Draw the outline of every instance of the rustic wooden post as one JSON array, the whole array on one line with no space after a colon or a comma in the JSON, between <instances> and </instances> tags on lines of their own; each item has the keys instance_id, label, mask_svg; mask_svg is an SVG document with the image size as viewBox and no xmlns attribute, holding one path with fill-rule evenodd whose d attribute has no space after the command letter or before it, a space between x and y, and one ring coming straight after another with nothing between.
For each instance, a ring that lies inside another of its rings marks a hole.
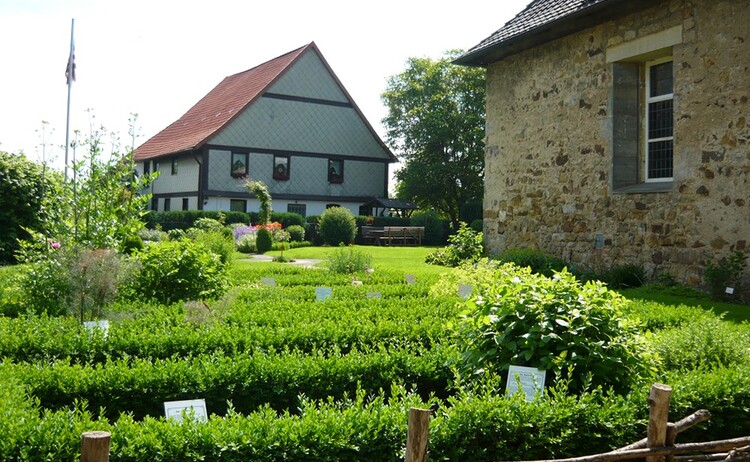
<instances>
[{"instance_id":1,"label":"rustic wooden post","mask_svg":"<svg viewBox=\"0 0 750 462\"><path fill-rule=\"evenodd\" d=\"M669 400L673 389L667 385L654 383L650 391L648 400L649 408L649 420L647 432L647 447L650 448L664 447L666 445L668 421ZM646 458L646 462L660 462L664 456L652 456Z\"/></svg>"},{"instance_id":2,"label":"rustic wooden post","mask_svg":"<svg viewBox=\"0 0 750 462\"><path fill-rule=\"evenodd\" d=\"M429 422L431 411L428 409L423 409L411 408L409 412L407 439L405 462L427 462L427 455L429 428Z\"/></svg>"},{"instance_id":3,"label":"rustic wooden post","mask_svg":"<svg viewBox=\"0 0 750 462\"><path fill-rule=\"evenodd\" d=\"M109 432L101 431L90 431L82 434L81 462L109 462L109 451L111 435Z\"/></svg>"}]
</instances>

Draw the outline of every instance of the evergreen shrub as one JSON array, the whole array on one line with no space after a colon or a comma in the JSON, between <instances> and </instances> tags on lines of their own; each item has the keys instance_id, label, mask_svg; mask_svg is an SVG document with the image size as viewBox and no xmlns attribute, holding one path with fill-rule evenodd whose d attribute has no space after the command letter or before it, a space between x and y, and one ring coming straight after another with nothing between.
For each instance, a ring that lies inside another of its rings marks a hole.
<instances>
[{"instance_id":1,"label":"evergreen shrub","mask_svg":"<svg viewBox=\"0 0 750 462\"><path fill-rule=\"evenodd\" d=\"M341 207L333 207L327 209L321 216L319 226L319 231L322 238L326 244L331 246L348 245L354 240L356 233L356 222L354 217L348 209Z\"/></svg>"}]
</instances>

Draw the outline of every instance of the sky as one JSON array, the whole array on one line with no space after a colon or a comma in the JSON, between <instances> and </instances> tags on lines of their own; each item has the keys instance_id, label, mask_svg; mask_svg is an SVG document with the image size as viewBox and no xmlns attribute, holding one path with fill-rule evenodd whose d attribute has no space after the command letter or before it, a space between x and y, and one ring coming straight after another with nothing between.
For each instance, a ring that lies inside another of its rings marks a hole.
<instances>
[{"instance_id":1,"label":"sky","mask_svg":"<svg viewBox=\"0 0 750 462\"><path fill-rule=\"evenodd\" d=\"M370 2L329 0L242 1L233 0L0 0L0 151L26 154L28 158L63 169L68 89L65 78L71 35L71 19L75 19L74 29L76 80L72 85L70 109L70 140L85 138L94 130L115 134L104 136L105 150L123 152L146 141L182 115L227 75L241 72L314 41L332 69L375 130L384 139L385 131L380 121L388 114L380 98L390 77L404 71L408 57L442 58L447 50L472 48L521 11L530 0L383 0Z\"/></svg>"}]
</instances>

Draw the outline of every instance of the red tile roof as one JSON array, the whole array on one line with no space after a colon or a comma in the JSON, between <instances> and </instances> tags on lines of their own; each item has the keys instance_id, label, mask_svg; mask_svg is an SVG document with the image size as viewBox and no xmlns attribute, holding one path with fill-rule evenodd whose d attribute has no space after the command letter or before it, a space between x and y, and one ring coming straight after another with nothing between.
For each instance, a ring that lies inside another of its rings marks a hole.
<instances>
[{"instance_id":1,"label":"red tile roof","mask_svg":"<svg viewBox=\"0 0 750 462\"><path fill-rule=\"evenodd\" d=\"M134 155L135 160L145 160L173 153L182 152L201 147L215 134L229 123L249 105L253 102L273 83L306 51L311 48L317 49L313 41L307 45L287 53L246 71L227 77L176 121L158 133L136 149Z\"/></svg>"}]
</instances>

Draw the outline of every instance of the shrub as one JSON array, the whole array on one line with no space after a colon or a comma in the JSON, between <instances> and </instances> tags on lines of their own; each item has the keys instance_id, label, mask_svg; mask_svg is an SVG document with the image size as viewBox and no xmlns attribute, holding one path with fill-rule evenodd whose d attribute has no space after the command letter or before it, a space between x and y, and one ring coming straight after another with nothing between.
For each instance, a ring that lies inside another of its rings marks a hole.
<instances>
[{"instance_id":1,"label":"shrub","mask_svg":"<svg viewBox=\"0 0 750 462\"><path fill-rule=\"evenodd\" d=\"M236 242L236 247L237 251L244 253L253 253L257 252L256 239L256 233L250 234L245 234L240 237Z\"/></svg>"},{"instance_id":2,"label":"shrub","mask_svg":"<svg viewBox=\"0 0 750 462\"><path fill-rule=\"evenodd\" d=\"M265 228L258 228L256 236L256 246L258 253L262 254L271 250L273 242L272 235L271 231L270 231Z\"/></svg>"},{"instance_id":3,"label":"shrub","mask_svg":"<svg viewBox=\"0 0 750 462\"><path fill-rule=\"evenodd\" d=\"M427 210L429 211L417 212L412 215L409 226L421 226L425 228L425 233L423 243L426 245L430 245L434 246L438 245L442 245L446 243L445 236L446 236L445 227L446 221L441 219L439 215L435 211Z\"/></svg>"},{"instance_id":4,"label":"shrub","mask_svg":"<svg viewBox=\"0 0 750 462\"><path fill-rule=\"evenodd\" d=\"M279 222L285 229L289 227L294 225L303 226L305 225L305 218L301 215L296 213L284 212L272 212L270 218L271 222Z\"/></svg>"},{"instance_id":5,"label":"shrub","mask_svg":"<svg viewBox=\"0 0 750 462\"><path fill-rule=\"evenodd\" d=\"M158 242L168 240L169 236L167 232L161 230L155 229L142 228L142 229L138 231L138 236L145 242Z\"/></svg>"},{"instance_id":6,"label":"shrub","mask_svg":"<svg viewBox=\"0 0 750 462\"><path fill-rule=\"evenodd\" d=\"M687 371L702 368L712 368L731 367L740 364L749 364L748 351L750 351L750 328L747 324L739 325L724 321L716 317L708 319L690 320L679 326L661 331L652 336L652 342L663 363L664 368L668 370L680 370Z\"/></svg>"},{"instance_id":7,"label":"shrub","mask_svg":"<svg viewBox=\"0 0 750 462\"><path fill-rule=\"evenodd\" d=\"M167 304L182 300L200 300L217 298L226 291L228 283L226 266L222 264L219 256L203 245L187 239L183 240L154 243L136 256L141 268L130 287L137 298L150 299Z\"/></svg>"},{"instance_id":8,"label":"shrub","mask_svg":"<svg viewBox=\"0 0 750 462\"><path fill-rule=\"evenodd\" d=\"M464 262L476 262L481 258L484 252L483 243L483 234L474 231L462 222L457 233L448 238L449 245L430 254L425 259L426 263L431 264L454 267L459 265Z\"/></svg>"},{"instance_id":9,"label":"shrub","mask_svg":"<svg viewBox=\"0 0 750 462\"><path fill-rule=\"evenodd\" d=\"M608 270L601 276L601 280L607 283L608 286L615 289L633 288L643 286L645 279L645 271L643 266L634 264L625 264L621 265L615 265Z\"/></svg>"},{"instance_id":10,"label":"shrub","mask_svg":"<svg viewBox=\"0 0 750 462\"><path fill-rule=\"evenodd\" d=\"M492 256L492 259L507 263L513 263L520 267L529 267L532 273L539 274L550 277L556 272L561 271L568 266L565 261L552 255L537 249L525 248L517 248L515 249L508 249L496 255Z\"/></svg>"},{"instance_id":11,"label":"shrub","mask_svg":"<svg viewBox=\"0 0 750 462\"><path fill-rule=\"evenodd\" d=\"M298 225L293 225L286 228L286 229L290 236L291 241L295 242L299 242L304 241L305 237L305 227Z\"/></svg>"},{"instance_id":12,"label":"shrub","mask_svg":"<svg viewBox=\"0 0 750 462\"><path fill-rule=\"evenodd\" d=\"M207 217L203 217L198 219L194 222L192 227L196 228L200 230L209 231L217 231L223 228L222 224L219 220Z\"/></svg>"},{"instance_id":13,"label":"shrub","mask_svg":"<svg viewBox=\"0 0 750 462\"><path fill-rule=\"evenodd\" d=\"M741 251L736 251L730 257L723 259L716 265L709 262L705 263L704 277L709 286L710 292L713 298L717 300L721 300L728 297L725 291L727 287L737 288L741 281L742 274L747 265L747 255Z\"/></svg>"},{"instance_id":14,"label":"shrub","mask_svg":"<svg viewBox=\"0 0 750 462\"><path fill-rule=\"evenodd\" d=\"M327 265L330 270L336 273L345 274L351 274L365 271L371 267L372 256L356 249L350 248L346 248L342 246L337 249L329 256Z\"/></svg>"},{"instance_id":15,"label":"shrub","mask_svg":"<svg viewBox=\"0 0 750 462\"><path fill-rule=\"evenodd\" d=\"M651 370L647 353L642 343L638 341L632 326L626 323L620 313L626 299L597 282L590 282L583 285L565 270L550 278L534 274L529 269L507 264L498 269L496 283L479 288L480 295L467 302L468 308L461 316L456 328L457 340L462 353L459 365L464 372L471 375L488 370L507 374L509 365L536 367L547 371L558 380L569 380L571 392L580 392L591 386L609 387L622 394L636 382L647 377Z\"/></svg>"},{"instance_id":16,"label":"shrub","mask_svg":"<svg viewBox=\"0 0 750 462\"><path fill-rule=\"evenodd\" d=\"M209 230L199 231L194 235L193 240L198 243L209 249L215 254L219 256L221 263L226 265L230 262L235 249L232 238L226 235L222 227Z\"/></svg>"},{"instance_id":17,"label":"shrub","mask_svg":"<svg viewBox=\"0 0 750 462\"><path fill-rule=\"evenodd\" d=\"M131 255L136 252L143 249L144 245L142 238L138 235L130 235L125 237L121 243L121 249L123 253L127 255Z\"/></svg>"},{"instance_id":18,"label":"shrub","mask_svg":"<svg viewBox=\"0 0 750 462\"><path fill-rule=\"evenodd\" d=\"M479 218L474 220L470 223L470 228L476 232L479 233L483 232L483 219Z\"/></svg>"},{"instance_id":19,"label":"shrub","mask_svg":"<svg viewBox=\"0 0 750 462\"><path fill-rule=\"evenodd\" d=\"M341 244L348 245L354 240L356 233L356 225L354 217L348 209L341 207L333 207L326 210L322 215L320 219L319 231L322 238L325 243L332 246L337 246Z\"/></svg>"}]
</instances>

